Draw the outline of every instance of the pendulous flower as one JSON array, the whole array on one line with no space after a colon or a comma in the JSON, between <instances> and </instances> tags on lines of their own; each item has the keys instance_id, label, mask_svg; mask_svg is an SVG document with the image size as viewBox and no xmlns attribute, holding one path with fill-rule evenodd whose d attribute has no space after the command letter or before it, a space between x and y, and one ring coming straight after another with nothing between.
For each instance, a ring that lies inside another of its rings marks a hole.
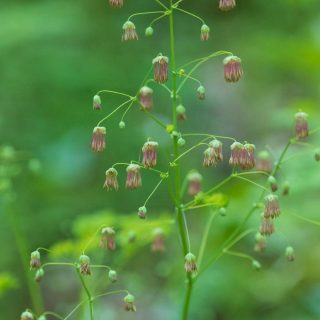
<instances>
[{"instance_id":1,"label":"pendulous flower","mask_svg":"<svg viewBox=\"0 0 320 320\"><path fill-rule=\"evenodd\" d=\"M219 8L223 11L228 11L232 9L236 6L236 1L234 0L220 0L219 3Z\"/></svg>"},{"instance_id":2,"label":"pendulous flower","mask_svg":"<svg viewBox=\"0 0 320 320\"><path fill-rule=\"evenodd\" d=\"M308 114L303 112L299 112L295 114L296 125L295 126L296 134L297 138L304 138L308 136L309 134L308 115Z\"/></svg>"},{"instance_id":3,"label":"pendulous flower","mask_svg":"<svg viewBox=\"0 0 320 320\"><path fill-rule=\"evenodd\" d=\"M258 252L261 252L265 250L267 246L267 242L266 237L259 232L258 232L255 237L255 243L254 250Z\"/></svg>"},{"instance_id":4,"label":"pendulous flower","mask_svg":"<svg viewBox=\"0 0 320 320\"><path fill-rule=\"evenodd\" d=\"M136 306L134 305L135 297L133 295L129 294L127 295L126 295L124 299L125 305L124 307L126 311L131 311L135 312L136 310Z\"/></svg>"},{"instance_id":5,"label":"pendulous flower","mask_svg":"<svg viewBox=\"0 0 320 320\"><path fill-rule=\"evenodd\" d=\"M157 151L158 143L154 141L148 141L142 146L143 158L142 162L145 168L152 168L156 166L157 162Z\"/></svg>"},{"instance_id":6,"label":"pendulous flower","mask_svg":"<svg viewBox=\"0 0 320 320\"><path fill-rule=\"evenodd\" d=\"M139 207L138 210L138 216L140 219L144 219L146 218L147 210L145 206L141 206L143 207Z\"/></svg>"},{"instance_id":7,"label":"pendulous flower","mask_svg":"<svg viewBox=\"0 0 320 320\"><path fill-rule=\"evenodd\" d=\"M95 95L93 98L93 109L96 110L100 110L102 107L101 99L99 95Z\"/></svg>"},{"instance_id":8,"label":"pendulous flower","mask_svg":"<svg viewBox=\"0 0 320 320\"><path fill-rule=\"evenodd\" d=\"M23 312L20 317L20 320L33 320L35 319L33 315L30 311L27 310Z\"/></svg>"},{"instance_id":9,"label":"pendulous flower","mask_svg":"<svg viewBox=\"0 0 320 320\"><path fill-rule=\"evenodd\" d=\"M187 116L186 115L186 111L185 107L181 104L179 104L176 108L177 119L182 121L186 120Z\"/></svg>"},{"instance_id":10,"label":"pendulous flower","mask_svg":"<svg viewBox=\"0 0 320 320\"><path fill-rule=\"evenodd\" d=\"M104 227L106 228L102 228L101 233L100 247L105 248L111 251L113 251L116 249L116 245L114 237L115 237L115 232L113 228L109 227Z\"/></svg>"},{"instance_id":11,"label":"pendulous flower","mask_svg":"<svg viewBox=\"0 0 320 320\"><path fill-rule=\"evenodd\" d=\"M118 174L117 170L113 168L109 168L105 173L106 177L103 187L107 189L107 191L112 190L118 191L118 182L117 178Z\"/></svg>"},{"instance_id":12,"label":"pendulous flower","mask_svg":"<svg viewBox=\"0 0 320 320\"><path fill-rule=\"evenodd\" d=\"M241 60L239 57L235 56L228 56L223 60L224 68L224 77L227 82L235 82L239 81L243 74L243 71L241 65Z\"/></svg>"},{"instance_id":13,"label":"pendulous flower","mask_svg":"<svg viewBox=\"0 0 320 320\"><path fill-rule=\"evenodd\" d=\"M122 41L125 41L138 40L138 36L136 30L136 28L133 22L129 21L126 21L123 26L123 30Z\"/></svg>"},{"instance_id":14,"label":"pendulous flower","mask_svg":"<svg viewBox=\"0 0 320 320\"><path fill-rule=\"evenodd\" d=\"M151 251L154 252L161 252L165 251L165 239L163 230L160 228L156 228L153 233L153 241L151 245Z\"/></svg>"},{"instance_id":15,"label":"pendulous flower","mask_svg":"<svg viewBox=\"0 0 320 320\"><path fill-rule=\"evenodd\" d=\"M141 104L143 109L146 110L150 111L152 109L153 105L153 91L150 87L146 86L144 86L140 89L139 94L139 100Z\"/></svg>"},{"instance_id":16,"label":"pendulous flower","mask_svg":"<svg viewBox=\"0 0 320 320\"><path fill-rule=\"evenodd\" d=\"M272 165L271 156L269 152L265 150L264 150L260 152L259 151L257 158L256 168L258 171L262 171L267 173L271 173L272 169Z\"/></svg>"},{"instance_id":17,"label":"pendulous flower","mask_svg":"<svg viewBox=\"0 0 320 320\"><path fill-rule=\"evenodd\" d=\"M140 166L136 164L131 164L127 167L126 172L127 170L126 188L131 190L136 189L142 186L142 183L140 171Z\"/></svg>"},{"instance_id":18,"label":"pendulous flower","mask_svg":"<svg viewBox=\"0 0 320 320\"><path fill-rule=\"evenodd\" d=\"M117 7L117 8L121 8L123 5L123 0L109 0L109 2L110 6Z\"/></svg>"},{"instance_id":19,"label":"pendulous flower","mask_svg":"<svg viewBox=\"0 0 320 320\"><path fill-rule=\"evenodd\" d=\"M31 252L30 263L30 269L38 269L41 267L40 252L38 250Z\"/></svg>"},{"instance_id":20,"label":"pendulous flower","mask_svg":"<svg viewBox=\"0 0 320 320\"><path fill-rule=\"evenodd\" d=\"M201 85L200 85L197 90L197 96L199 100L204 100L205 98L205 87Z\"/></svg>"},{"instance_id":21,"label":"pendulous flower","mask_svg":"<svg viewBox=\"0 0 320 320\"><path fill-rule=\"evenodd\" d=\"M267 196L266 195L265 200L264 217L267 218L275 218L279 216L280 214L280 209L278 200L278 196L273 194L271 194Z\"/></svg>"},{"instance_id":22,"label":"pendulous flower","mask_svg":"<svg viewBox=\"0 0 320 320\"><path fill-rule=\"evenodd\" d=\"M164 56L161 54L154 58L152 62L154 67L154 80L159 83L161 84L166 82L168 79L168 65L169 61L168 57Z\"/></svg>"},{"instance_id":23,"label":"pendulous flower","mask_svg":"<svg viewBox=\"0 0 320 320\"><path fill-rule=\"evenodd\" d=\"M294 248L290 246L288 246L285 251L285 255L288 261L291 262L295 260L295 255Z\"/></svg>"},{"instance_id":24,"label":"pendulous flower","mask_svg":"<svg viewBox=\"0 0 320 320\"><path fill-rule=\"evenodd\" d=\"M36 271L34 279L36 282L40 282L44 276L45 273L43 268L40 268Z\"/></svg>"},{"instance_id":25,"label":"pendulous flower","mask_svg":"<svg viewBox=\"0 0 320 320\"><path fill-rule=\"evenodd\" d=\"M242 169L251 169L255 167L255 159L254 157L255 147L253 144L249 144L248 143L244 144L244 147L240 161L240 166L241 164Z\"/></svg>"},{"instance_id":26,"label":"pendulous flower","mask_svg":"<svg viewBox=\"0 0 320 320\"><path fill-rule=\"evenodd\" d=\"M185 257L185 271L188 273L192 273L197 271L197 269L196 256L189 252Z\"/></svg>"},{"instance_id":27,"label":"pendulous flower","mask_svg":"<svg viewBox=\"0 0 320 320\"><path fill-rule=\"evenodd\" d=\"M114 283L116 282L118 278L117 273L115 270L109 270L108 277L111 282Z\"/></svg>"},{"instance_id":28,"label":"pendulous flower","mask_svg":"<svg viewBox=\"0 0 320 320\"><path fill-rule=\"evenodd\" d=\"M106 135L106 128L104 127L96 126L93 131L91 147L93 152L101 152L105 149L106 145L105 137Z\"/></svg>"},{"instance_id":29,"label":"pendulous flower","mask_svg":"<svg viewBox=\"0 0 320 320\"><path fill-rule=\"evenodd\" d=\"M79 259L80 269L80 273L83 275L91 275L90 262L90 258L86 255L82 254Z\"/></svg>"},{"instance_id":30,"label":"pendulous flower","mask_svg":"<svg viewBox=\"0 0 320 320\"><path fill-rule=\"evenodd\" d=\"M265 218L263 215L262 217L260 227L260 234L264 236L269 236L274 233L274 227L273 220L270 218Z\"/></svg>"},{"instance_id":31,"label":"pendulous flower","mask_svg":"<svg viewBox=\"0 0 320 320\"><path fill-rule=\"evenodd\" d=\"M193 170L187 175L188 187L188 194L191 196L195 196L201 191L203 176L195 170Z\"/></svg>"},{"instance_id":32,"label":"pendulous flower","mask_svg":"<svg viewBox=\"0 0 320 320\"><path fill-rule=\"evenodd\" d=\"M276 178L273 176L269 176L267 180L269 184L272 191L272 192L276 192L278 189L278 184Z\"/></svg>"},{"instance_id":33,"label":"pendulous flower","mask_svg":"<svg viewBox=\"0 0 320 320\"><path fill-rule=\"evenodd\" d=\"M203 24L201 28L201 32L200 37L202 41L207 41L209 38L210 32L210 28L205 24Z\"/></svg>"},{"instance_id":34,"label":"pendulous flower","mask_svg":"<svg viewBox=\"0 0 320 320\"><path fill-rule=\"evenodd\" d=\"M233 166L240 166L242 165L242 161L244 150L244 145L238 142L234 142L230 147L231 151L231 155L229 160L229 164Z\"/></svg>"}]
</instances>

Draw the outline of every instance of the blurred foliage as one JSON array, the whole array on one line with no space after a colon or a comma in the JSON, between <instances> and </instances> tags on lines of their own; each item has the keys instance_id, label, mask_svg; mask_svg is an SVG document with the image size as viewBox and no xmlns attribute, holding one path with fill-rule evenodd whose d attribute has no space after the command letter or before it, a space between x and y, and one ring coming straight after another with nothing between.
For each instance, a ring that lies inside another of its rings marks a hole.
<instances>
[{"instance_id":1,"label":"blurred foliage","mask_svg":"<svg viewBox=\"0 0 320 320\"><path fill-rule=\"evenodd\" d=\"M100 118L120 102L118 97L102 96L104 108L100 113L92 113L92 96L100 89L108 88L134 94L149 68L152 58L159 52L167 53L169 48L166 20L156 24L153 38L143 39L144 29L152 18L139 16L135 21L141 40L134 43L121 43L122 24L132 12L151 10L155 8L152 1L127 1L123 10L110 10L106 0L53 1L45 0L12 0L0 4L1 37L0 118L0 212L1 274L6 287L22 286L17 290L4 291L0 302L1 318L17 320L22 310L32 304L24 274L16 243L15 229L24 237L23 244L28 252L38 247L50 247L71 259L76 259L82 248L101 224L107 223L117 228L121 250L105 257L103 250L93 250L99 240L96 236L89 251L96 260L113 264L120 274L119 286L127 287L136 294L138 314L124 315L119 297L111 297L97 304L97 319L177 319L183 291L182 258L175 226L168 224L175 216L164 183L151 200L148 209L148 221L138 221L135 211L143 202L159 179L149 172L142 172L144 188L133 192L106 193L102 188L105 170L116 162L129 161L136 158L143 143L149 136L160 143L159 168L166 168L169 161L170 140L135 107L126 117L126 130L119 130L120 113L106 123L108 142L107 152L96 157L89 150L92 128ZM182 132L209 132L255 143L259 151L268 146L276 160L288 139L293 136L293 114L300 109L310 114L310 128L314 129L320 126L319 106L320 0L237 1L237 8L229 13L218 12L216 0L199 0L195 2L184 1L184 8L204 17L211 30L211 40L207 43L199 42L200 24L189 16L179 15L176 20L178 65L221 49L232 51L242 58L245 76L239 84L231 86L224 83L221 60L214 60L198 69L196 75L205 84L207 99L203 102L197 101L195 83L187 84L181 94L189 121L181 125ZM283 213L277 222L276 234L270 239L266 253L252 253L263 265L261 272L254 271L248 261L225 256L212 266L196 284L191 307L191 319L269 319L311 320L319 318L320 280L319 272L320 258L319 227L292 215L319 221L319 164L313 160L313 146L320 146L318 134L309 139L310 147L294 146L289 151L286 162L277 178L279 183L290 180L290 195L280 198ZM231 181L207 202L228 205L226 217L218 216L214 221L205 255L205 262L236 227L259 196L260 191L242 181ZM66 315L79 301L79 285L73 274L62 269L48 271L40 287L46 308ZM203 150L198 149L182 160L184 174L196 167L204 177L204 190L221 181L230 172L227 163L213 170L200 169ZM204 209L190 211L187 216L193 250L197 253L208 212ZM160 224L168 231L167 250L163 255L151 255L148 244L153 228ZM155 114L166 123L170 123L169 97L155 87ZM233 249L248 253L254 244L253 236L247 236ZM296 249L297 260L290 265L284 258L284 249L289 243ZM88 283L101 291L105 274L98 274ZM128 247L125 243L130 230L136 230L137 243ZM257 228L261 217L259 212L249 221L248 228ZM7 204L13 200L16 220L13 224ZM198 141L190 136L187 140L186 148ZM75 318L85 319L85 310ZM125 172L121 170L118 177L123 181ZM224 145L225 154L230 146Z\"/></svg>"}]
</instances>

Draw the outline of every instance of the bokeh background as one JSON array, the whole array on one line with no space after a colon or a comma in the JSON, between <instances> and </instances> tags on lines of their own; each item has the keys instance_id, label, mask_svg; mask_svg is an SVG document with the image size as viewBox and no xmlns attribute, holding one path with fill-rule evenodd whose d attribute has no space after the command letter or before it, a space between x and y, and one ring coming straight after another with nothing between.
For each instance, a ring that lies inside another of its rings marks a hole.
<instances>
[{"instance_id":1,"label":"bokeh background","mask_svg":"<svg viewBox=\"0 0 320 320\"><path fill-rule=\"evenodd\" d=\"M153 17L137 17L134 21L141 39L137 42L121 43L122 25L131 13L158 8L153 1L126 1L123 10L111 10L106 0L52 1L21 1L13 0L0 3L0 98L1 188L0 207L0 309L2 319L18 319L24 308L53 310L65 316L84 297L73 271L65 268L49 268L40 286L34 283L32 274L28 269L29 252L39 247L53 248L56 253L42 257L44 261L76 261L83 246L101 223L113 225L119 232L119 251L107 253L95 248L98 243L98 236L88 251L93 260L114 266L120 274L116 288L127 288L136 295L138 312L134 315L123 312L121 295L99 300L96 304L96 319L178 319L184 292L183 263L176 227L171 223L173 215L167 188L162 186L150 202L147 221L138 221L136 211L158 181L157 175L143 172L143 188L131 193L121 188L118 193L108 193L102 189L104 171L114 163L137 160L141 146L149 136L160 142L159 167L165 169L170 158L170 139L135 106L125 117L125 130L118 129L121 112L106 122L108 146L104 154L92 154L90 147L92 129L100 119L123 101L116 96L102 95L103 111L92 112L92 97L98 90L107 88L134 94L149 68L152 60L159 52L169 55L168 24L166 18L156 23L154 37L146 39L143 34ZM232 85L224 83L222 58L217 58L200 67L196 74L206 87L207 99L203 102L196 99L196 83L186 85L181 95L189 120L180 127L183 132L204 132L234 137L252 142L261 150L267 146L276 160L289 138L293 136L293 115L300 109L309 113L311 130L320 126L319 104L320 98L320 4L318 0L239 1L236 9L227 13L219 12L216 0L199 0L195 2L184 1L184 8L202 16L211 29L211 41L204 43L199 40L200 22L182 14L176 16L177 65L218 50L231 51L242 58L245 75L239 83ZM281 199L283 214L277 222L277 233L270 238L268 250L262 254L253 252L254 234L248 236L235 246L237 250L254 256L263 265L260 272L255 271L248 260L225 255L205 272L196 284L192 301L190 319L281 319L304 320L320 318L320 242L319 223L320 167L313 159L314 146L320 146L318 133L309 138L310 147L295 146L289 150L286 163L278 176L279 184L288 179L291 185L290 196ZM227 217L216 217L212 228L205 256L206 260L240 222L261 191L241 181L233 181L220 190L229 202ZM227 163L209 171L201 168L203 150L198 149L183 160L184 174L195 167L203 174L205 190L228 175L230 171ZM192 249L197 253L208 211L201 210L188 213ZM170 99L162 88L155 86L155 113L164 123L170 123ZM163 254L150 253L150 245L153 229L160 226L165 230L167 251ZM96 294L112 289L104 271L97 271L87 283ZM295 247L297 259L294 263L287 263L283 250L289 244ZM88 319L88 310L81 307L73 319ZM260 219L257 211L247 226L257 228ZM128 238L133 230L138 242L129 245ZM120 184L124 184L125 172L124 167L119 172ZM192 145L198 139L188 139L187 147ZM223 148L227 158L229 147L227 142Z\"/></svg>"}]
</instances>

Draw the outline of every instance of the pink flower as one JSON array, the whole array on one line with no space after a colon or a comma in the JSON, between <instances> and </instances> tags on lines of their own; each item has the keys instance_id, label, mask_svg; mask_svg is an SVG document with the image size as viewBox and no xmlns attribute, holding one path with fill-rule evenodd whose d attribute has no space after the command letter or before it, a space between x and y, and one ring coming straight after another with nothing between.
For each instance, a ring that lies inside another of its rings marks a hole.
<instances>
[{"instance_id":1,"label":"pink flower","mask_svg":"<svg viewBox=\"0 0 320 320\"><path fill-rule=\"evenodd\" d=\"M135 24L130 21L126 21L123 26L123 30L122 41L138 40L138 36L137 34Z\"/></svg>"},{"instance_id":2,"label":"pink flower","mask_svg":"<svg viewBox=\"0 0 320 320\"><path fill-rule=\"evenodd\" d=\"M227 11L233 9L236 5L236 1L234 0L220 0L219 4L219 8L223 11Z\"/></svg>"},{"instance_id":3,"label":"pink flower","mask_svg":"<svg viewBox=\"0 0 320 320\"><path fill-rule=\"evenodd\" d=\"M123 5L123 0L109 0L109 2L110 6L117 7L117 8L121 8Z\"/></svg>"},{"instance_id":4,"label":"pink flower","mask_svg":"<svg viewBox=\"0 0 320 320\"><path fill-rule=\"evenodd\" d=\"M241 60L239 57L233 56L228 56L223 60L224 68L224 76L226 81L229 82L235 82L239 81L243 74L242 68L241 65Z\"/></svg>"},{"instance_id":5,"label":"pink flower","mask_svg":"<svg viewBox=\"0 0 320 320\"><path fill-rule=\"evenodd\" d=\"M148 111L152 109L153 105L153 90L150 88L146 86L144 86L140 89L139 94L139 99L143 109L148 110Z\"/></svg>"},{"instance_id":6,"label":"pink flower","mask_svg":"<svg viewBox=\"0 0 320 320\"><path fill-rule=\"evenodd\" d=\"M97 152L101 152L105 149L106 145L105 139L106 133L106 129L107 128L98 126L94 128L93 132L92 141L91 145L92 151Z\"/></svg>"},{"instance_id":7,"label":"pink flower","mask_svg":"<svg viewBox=\"0 0 320 320\"><path fill-rule=\"evenodd\" d=\"M142 183L140 171L140 166L136 164L131 164L126 168L127 173L126 188L132 190L142 186Z\"/></svg>"},{"instance_id":8,"label":"pink flower","mask_svg":"<svg viewBox=\"0 0 320 320\"><path fill-rule=\"evenodd\" d=\"M154 77L155 81L161 84L166 82L168 79L168 65L169 61L168 57L164 56L160 54L155 58L154 58L152 62L154 66Z\"/></svg>"},{"instance_id":9,"label":"pink flower","mask_svg":"<svg viewBox=\"0 0 320 320\"><path fill-rule=\"evenodd\" d=\"M304 138L308 136L309 134L308 115L308 114L303 112L299 112L295 114L296 124L296 128L295 126L296 132L296 136L299 138Z\"/></svg>"},{"instance_id":10,"label":"pink flower","mask_svg":"<svg viewBox=\"0 0 320 320\"><path fill-rule=\"evenodd\" d=\"M109 168L106 172L105 174L106 176L105 182L103 186L103 187L107 189L107 191L112 190L118 191L118 183L117 178L118 174L117 170L113 168Z\"/></svg>"},{"instance_id":11,"label":"pink flower","mask_svg":"<svg viewBox=\"0 0 320 320\"><path fill-rule=\"evenodd\" d=\"M143 159L142 161L143 165L147 168L152 168L156 166L157 162L157 151L158 143L153 141L149 141L145 143L142 148L143 155Z\"/></svg>"}]
</instances>

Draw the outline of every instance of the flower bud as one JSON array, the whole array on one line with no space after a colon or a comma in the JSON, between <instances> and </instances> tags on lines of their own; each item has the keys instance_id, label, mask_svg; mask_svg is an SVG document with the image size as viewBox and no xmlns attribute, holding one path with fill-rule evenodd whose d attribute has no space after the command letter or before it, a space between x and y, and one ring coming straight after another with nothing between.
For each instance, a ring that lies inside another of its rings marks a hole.
<instances>
[{"instance_id":1,"label":"flower bud","mask_svg":"<svg viewBox=\"0 0 320 320\"><path fill-rule=\"evenodd\" d=\"M136 30L136 28L133 22L129 21L126 21L123 26L123 30L122 41L138 40L138 36Z\"/></svg>"},{"instance_id":2,"label":"flower bud","mask_svg":"<svg viewBox=\"0 0 320 320\"><path fill-rule=\"evenodd\" d=\"M197 90L197 96L199 100L204 100L205 98L205 87L201 85L200 85Z\"/></svg>"},{"instance_id":3,"label":"flower bud","mask_svg":"<svg viewBox=\"0 0 320 320\"><path fill-rule=\"evenodd\" d=\"M259 232L258 232L255 237L255 243L254 250L258 252L260 252L264 251L267 246L267 242L266 237Z\"/></svg>"},{"instance_id":4,"label":"flower bud","mask_svg":"<svg viewBox=\"0 0 320 320\"><path fill-rule=\"evenodd\" d=\"M261 235L268 236L269 236L274 233L274 227L273 220L270 218L265 218L263 213L263 215L261 220L260 231Z\"/></svg>"},{"instance_id":5,"label":"flower bud","mask_svg":"<svg viewBox=\"0 0 320 320\"><path fill-rule=\"evenodd\" d=\"M280 214L280 209L278 200L278 196L273 194L271 194L265 197L265 202L264 217L267 218L275 218L279 216Z\"/></svg>"},{"instance_id":6,"label":"flower bud","mask_svg":"<svg viewBox=\"0 0 320 320\"><path fill-rule=\"evenodd\" d=\"M295 114L296 126L295 125L297 139L298 138L304 138L308 136L309 134L308 115L308 114L303 112L299 112Z\"/></svg>"},{"instance_id":7,"label":"flower bud","mask_svg":"<svg viewBox=\"0 0 320 320\"><path fill-rule=\"evenodd\" d=\"M156 228L153 232L153 241L151 245L151 251L154 252L161 252L165 251L165 239L163 230L160 228Z\"/></svg>"},{"instance_id":8,"label":"flower bud","mask_svg":"<svg viewBox=\"0 0 320 320\"><path fill-rule=\"evenodd\" d=\"M157 153L158 143L153 141L148 141L143 145L142 150L143 154L143 158L142 162L145 168L152 168L156 166L157 162Z\"/></svg>"},{"instance_id":9,"label":"flower bud","mask_svg":"<svg viewBox=\"0 0 320 320\"><path fill-rule=\"evenodd\" d=\"M36 282L40 282L44 276L45 273L43 268L39 268L36 272L34 279Z\"/></svg>"},{"instance_id":10,"label":"flower bud","mask_svg":"<svg viewBox=\"0 0 320 320\"><path fill-rule=\"evenodd\" d=\"M202 181L203 180L202 175L195 170L193 170L187 175L188 187L188 194L191 196L195 196L201 191Z\"/></svg>"},{"instance_id":11,"label":"flower bud","mask_svg":"<svg viewBox=\"0 0 320 320\"><path fill-rule=\"evenodd\" d=\"M117 8L121 8L123 5L123 0L109 0L109 2L110 6L117 7Z\"/></svg>"},{"instance_id":12,"label":"flower bud","mask_svg":"<svg viewBox=\"0 0 320 320\"><path fill-rule=\"evenodd\" d=\"M116 245L114 237L115 237L115 232L113 228L109 227L104 227L106 228L102 228L101 233L100 246L103 248L105 248L111 251L113 251L116 249Z\"/></svg>"},{"instance_id":13,"label":"flower bud","mask_svg":"<svg viewBox=\"0 0 320 320\"><path fill-rule=\"evenodd\" d=\"M224 216L222 217L226 216L226 208L222 207L220 209L219 207L218 213L221 215L219 216Z\"/></svg>"},{"instance_id":14,"label":"flower bud","mask_svg":"<svg viewBox=\"0 0 320 320\"><path fill-rule=\"evenodd\" d=\"M205 24L203 24L201 28L201 33L200 37L202 41L207 41L209 38L210 28Z\"/></svg>"},{"instance_id":15,"label":"flower bud","mask_svg":"<svg viewBox=\"0 0 320 320\"><path fill-rule=\"evenodd\" d=\"M287 181L285 181L282 186L282 195L285 196L289 194L290 188L290 183Z\"/></svg>"},{"instance_id":16,"label":"flower bud","mask_svg":"<svg viewBox=\"0 0 320 320\"><path fill-rule=\"evenodd\" d=\"M239 57L233 56L228 56L223 60L224 68L224 76L226 81L229 82L235 82L239 81L243 74L243 71L241 65L241 60Z\"/></svg>"},{"instance_id":17,"label":"flower bud","mask_svg":"<svg viewBox=\"0 0 320 320\"><path fill-rule=\"evenodd\" d=\"M153 105L153 91L150 87L146 86L144 86L140 89L139 94L139 100L141 104L143 109L146 110L150 111L152 109Z\"/></svg>"},{"instance_id":18,"label":"flower bud","mask_svg":"<svg viewBox=\"0 0 320 320\"><path fill-rule=\"evenodd\" d=\"M272 169L272 164L271 157L269 152L265 150L264 150L260 152L259 153L258 155L256 169L259 171L268 172L266 173L271 173Z\"/></svg>"},{"instance_id":19,"label":"flower bud","mask_svg":"<svg viewBox=\"0 0 320 320\"><path fill-rule=\"evenodd\" d=\"M99 95L95 95L93 98L93 109L96 110L100 110L102 108L101 99Z\"/></svg>"},{"instance_id":20,"label":"flower bud","mask_svg":"<svg viewBox=\"0 0 320 320\"><path fill-rule=\"evenodd\" d=\"M125 305L125 307L124 305L126 311L131 311L135 312L136 310L136 306L134 304L135 299L133 295L129 294L127 295L126 295L124 299Z\"/></svg>"},{"instance_id":21,"label":"flower bud","mask_svg":"<svg viewBox=\"0 0 320 320\"><path fill-rule=\"evenodd\" d=\"M261 269L261 265L257 260L253 260L252 262L252 266L255 270L259 271Z\"/></svg>"},{"instance_id":22,"label":"flower bud","mask_svg":"<svg viewBox=\"0 0 320 320\"><path fill-rule=\"evenodd\" d=\"M269 176L268 178L268 182L272 191L272 192L276 192L278 190L278 186L277 181L274 176Z\"/></svg>"},{"instance_id":23,"label":"flower bud","mask_svg":"<svg viewBox=\"0 0 320 320\"><path fill-rule=\"evenodd\" d=\"M98 126L94 128L93 133L91 147L93 152L101 152L105 149L106 145L105 139L106 133L106 129L107 128Z\"/></svg>"},{"instance_id":24,"label":"flower bud","mask_svg":"<svg viewBox=\"0 0 320 320\"><path fill-rule=\"evenodd\" d=\"M220 0L219 2L219 6L220 10L224 11L228 11L232 9L236 6L236 1L234 0Z\"/></svg>"},{"instance_id":25,"label":"flower bud","mask_svg":"<svg viewBox=\"0 0 320 320\"><path fill-rule=\"evenodd\" d=\"M285 251L285 254L288 261L291 262L295 260L295 253L293 247L289 246L288 246Z\"/></svg>"},{"instance_id":26,"label":"flower bud","mask_svg":"<svg viewBox=\"0 0 320 320\"><path fill-rule=\"evenodd\" d=\"M320 160L320 148L317 148L315 151L314 157L317 162L319 162Z\"/></svg>"},{"instance_id":27,"label":"flower bud","mask_svg":"<svg viewBox=\"0 0 320 320\"><path fill-rule=\"evenodd\" d=\"M189 252L185 257L185 271L188 273L192 273L197 271L196 256Z\"/></svg>"},{"instance_id":28,"label":"flower bud","mask_svg":"<svg viewBox=\"0 0 320 320\"><path fill-rule=\"evenodd\" d=\"M34 269L38 269L41 267L40 252L38 250L31 252L30 264L30 268L31 270Z\"/></svg>"},{"instance_id":29,"label":"flower bud","mask_svg":"<svg viewBox=\"0 0 320 320\"><path fill-rule=\"evenodd\" d=\"M47 320L47 317L45 315L41 315L40 318L39 316L37 320Z\"/></svg>"},{"instance_id":30,"label":"flower bud","mask_svg":"<svg viewBox=\"0 0 320 320\"><path fill-rule=\"evenodd\" d=\"M119 123L119 127L120 129L124 129L126 125L124 121L120 121Z\"/></svg>"},{"instance_id":31,"label":"flower bud","mask_svg":"<svg viewBox=\"0 0 320 320\"><path fill-rule=\"evenodd\" d=\"M27 310L25 311L21 314L20 320L33 320L35 319L33 315L30 311Z\"/></svg>"},{"instance_id":32,"label":"flower bud","mask_svg":"<svg viewBox=\"0 0 320 320\"><path fill-rule=\"evenodd\" d=\"M143 206L139 208L138 211L138 217L141 219L145 219L146 217L147 210L145 206Z\"/></svg>"},{"instance_id":33,"label":"flower bud","mask_svg":"<svg viewBox=\"0 0 320 320\"><path fill-rule=\"evenodd\" d=\"M183 147L186 143L185 139L181 137L180 137L177 142L180 147Z\"/></svg>"},{"instance_id":34,"label":"flower bud","mask_svg":"<svg viewBox=\"0 0 320 320\"><path fill-rule=\"evenodd\" d=\"M146 28L145 33L145 34L147 37L151 37L153 35L154 31L152 27L150 26Z\"/></svg>"},{"instance_id":35,"label":"flower bud","mask_svg":"<svg viewBox=\"0 0 320 320\"><path fill-rule=\"evenodd\" d=\"M155 81L161 84L166 82L168 79L168 65L169 61L168 57L164 56L161 54L154 58L152 62L154 67L154 77Z\"/></svg>"},{"instance_id":36,"label":"flower bud","mask_svg":"<svg viewBox=\"0 0 320 320\"><path fill-rule=\"evenodd\" d=\"M116 169L114 168L109 168L106 172L105 174L106 178L103 187L107 189L107 191L112 190L118 191L118 183L117 179L118 173Z\"/></svg>"},{"instance_id":37,"label":"flower bud","mask_svg":"<svg viewBox=\"0 0 320 320\"><path fill-rule=\"evenodd\" d=\"M127 167L126 172L127 170L126 188L130 190L136 189L142 186L142 183L140 171L140 166L136 164L131 164Z\"/></svg>"},{"instance_id":38,"label":"flower bud","mask_svg":"<svg viewBox=\"0 0 320 320\"><path fill-rule=\"evenodd\" d=\"M117 276L117 272L114 270L109 270L108 277L111 282L114 283L116 282L118 278Z\"/></svg>"},{"instance_id":39,"label":"flower bud","mask_svg":"<svg viewBox=\"0 0 320 320\"><path fill-rule=\"evenodd\" d=\"M86 255L81 255L79 259L80 269L80 273L83 275L91 275L90 264L90 258Z\"/></svg>"},{"instance_id":40,"label":"flower bud","mask_svg":"<svg viewBox=\"0 0 320 320\"><path fill-rule=\"evenodd\" d=\"M186 111L185 107L181 104L180 104L176 107L177 119L180 120L186 120L187 116L186 115Z\"/></svg>"}]
</instances>

